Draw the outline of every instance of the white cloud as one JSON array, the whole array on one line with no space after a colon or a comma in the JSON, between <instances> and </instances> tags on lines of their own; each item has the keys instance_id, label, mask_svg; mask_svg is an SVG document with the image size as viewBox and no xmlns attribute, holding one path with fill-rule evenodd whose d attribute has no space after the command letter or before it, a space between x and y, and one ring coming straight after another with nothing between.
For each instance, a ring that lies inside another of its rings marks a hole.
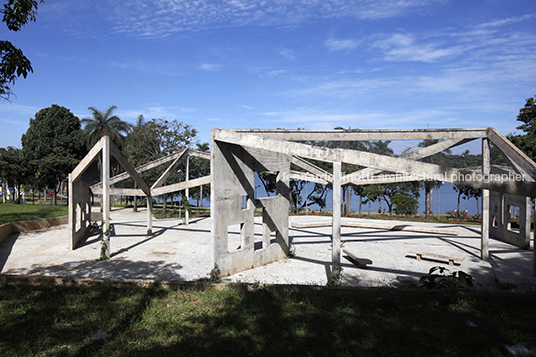
<instances>
[{"instance_id":1,"label":"white cloud","mask_svg":"<svg viewBox=\"0 0 536 357\"><path fill-rule=\"evenodd\" d=\"M294 25L312 20L328 18L382 19L403 16L411 12L418 12L444 2L446 0L406 0L402 1L376 0L343 1L339 0L313 0L309 1L295 0L222 0L218 1L208 0L184 1L162 0L134 0L126 2L120 2L113 0L74 0L61 6L63 13L70 14L69 20L72 26L76 28L75 32L79 34L86 32L90 28L82 29L81 21L90 10L93 18L100 17L108 22L109 33L125 36L148 38L163 38L186 31L210 30L248 25L271 26L283 26ZM77 15L73 19L72 14Z\"/></svg>"},{"instance_id":2,"label":"white cloud","mask_svg":"<svg viewBox=\"0 0 536 357\"><path fill-rule=\"evenodd\" d=\"M440 41L436 43L429 42L427 43L418 43L416 39L411 35L403 34L395 34L384 40L378 41L372 46L386 51L384 59L388 61L407 61L432 62L447 57L458 55L464 52L464 47L460 46L454 46L443 48L441 48L442 42Z\"/></svg>"},{"instance_id":3,"label":"white cloud","mask_svg":"<svg viewBox=\"0 0 536 357\"><path fill-rule=\"evenodd\" d=\"M253 108L253 107L245 105L241 105L242 107L248 109L248 110L252 110Z\"/></svg>"},{"instance_id":4,"label":"white cloud","mask_svg":"<svg viewBox=\"0 0 536 357\"><path fill-rule=\"evenodd\" d=\"M283 49L278 52L284 57L289 60L295 59L296 57L296 56L293 50L289 49Z\"/></svg>"},{"instance_id":5,"label":"white cloud","mask_svg":"<svg viewBox=\"0 0 536 357\"><path fill-rule=\"evenodd\" d=\"M522 16L516 17L510 17L508 18L495 20L490 22L481 24L476 27L481 28L497 27L507 25L514 23L520 22L535 18L536 14L532 13L534 14L527 14Z\"/></svg>"},{"instance_id":6,"label":"white cloud","mask_svg":"<svg viewBox=\"0 0 536 357\"><path fill-rule=\"evenodd\" d=\"M209 71L215 71L219 69L223 65L219 64L207 63L203 63L199 65L198 68L201 69Z\"/></svg>"},{"instance_id":7,"label":"white cloud","mask_svg":"<svg viewBox=\"0 0 536 357\"><path fill-rule=\"evenodd\" d=\"M329 50L330 51L349 50L353 49L359 45L359 42L350 39L342 40L328 39L324 44Z\"/></svg>"}]
</instances>

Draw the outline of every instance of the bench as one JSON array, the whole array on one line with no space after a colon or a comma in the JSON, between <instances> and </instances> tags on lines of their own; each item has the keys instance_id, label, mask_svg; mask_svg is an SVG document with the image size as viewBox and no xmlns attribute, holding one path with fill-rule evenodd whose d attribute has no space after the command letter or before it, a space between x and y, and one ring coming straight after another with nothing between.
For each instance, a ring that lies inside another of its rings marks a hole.
<instances>
[{"instance_id":1,"label":"bench","mask_svg":"<svg viewBox=\"0 0 536 357\"><path fill-rule=\"evenodd\" d=\"M420 261L421 260L423 256L437 258L441 259L448 260L450 266L454 266L454 262L460 262L464 260L464 257L456 257L440 254L430 252L416 251L409 251L410 254L415 254L416 258L416 260Z\"/></svg>"},{"instance_id":2,"label":"bench","mask_svg":"<svg viewBox=\"0 0 536 357\"><path fill-rule=\"evenodd\" d=\"M357 255L348 249L346 248L342 251L350 257L352 262L357 263L357 266L361 268L366 268L368 264L372 264L372 262L370 259L362 258L357 257Z\"/></svg>"}]
</instances>

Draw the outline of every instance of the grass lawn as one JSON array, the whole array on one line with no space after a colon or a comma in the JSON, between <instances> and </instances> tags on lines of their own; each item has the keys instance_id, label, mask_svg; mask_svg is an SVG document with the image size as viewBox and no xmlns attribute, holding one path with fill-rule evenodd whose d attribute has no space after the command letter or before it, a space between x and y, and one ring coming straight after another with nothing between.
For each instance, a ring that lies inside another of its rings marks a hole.
<instances>
[{"instance_id":1,"label":"grass lawn","mask_svg":"<svg viewBox=\"0 0 536 357\"><path fill-rule=\"evenodd\" d=\"M417 291L374 290L317 290L287 291L271 288L249 291L235 286L218 291L210 288L203 290L170 290L116 287L109 285L86 287L37 286L0 284L0 356L263 356L507 356L506 347L522 342L528 347L536 345L535 321L536 317L536 293L490 292L459 300L451 299L442 294Z\"/></svg>"},{"instance_id":2,"label":"grass lawn","mask_svg":"<svg viewBox=\"0 0 536 357\"><path fill-rule=\"evenodd\" d=\"M0 225L11 222L55 217L68 215L68 205L62 205L52 206L48 204L37 204L33 205L28 203L24 204L0 203Z\"/></svg>"}]
</instances>

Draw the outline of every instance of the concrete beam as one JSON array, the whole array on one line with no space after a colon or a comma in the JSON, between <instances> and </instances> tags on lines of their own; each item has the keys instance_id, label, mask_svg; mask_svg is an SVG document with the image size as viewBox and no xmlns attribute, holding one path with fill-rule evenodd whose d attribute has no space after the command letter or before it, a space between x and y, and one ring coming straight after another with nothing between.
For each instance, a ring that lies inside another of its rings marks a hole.
<instances>
[{"instance_id":1,"label":"concrete beam","mask_svg":"<svg viewBox=\"0 0 536 357\"><path fill-rule=\"evenodd\" d=\"M471 186L476 188L487 189L507 193L532 197L536 196L536 183L511 180L486 182L480 178L472 171L452 168L400 158L353 150L341 149L333 149L322 147L317 147L299 143L277 140L229 130L213 129L215 140L229 143L278 152L289 155L293 155L330 162L340 161L351 164L378 168L384 171L394 172L403 174L423 176L432 179Z\"/></svg>"},{"instance_id":2,"label":"concrete beam","mask_svg":"<svg viewBox=\"0 0 536 357\"><path fill-rule=\"evenodd\" d=\"M524 170L531 177L536 180L536 164L525 154L505 137L494 128L488 128L488 136L492 143L502 151L511 161L511 162L516 164Z\"/></svg>"},{"instance_id":3,"label":"concrete beam","mask_svg":"<svg viewBox=\"0 0 536 357\"><path fill-rule=\"evenodd\" d=\"M321 141L325 140L334 141L355 141L378 140L413 140L436 139L474 139L486 137L486 128L479 128L475 129L425 129L403 130L362 130L358 129L342 130L275 130L253 129L226 129L238 133L252 134L256 136L280 140L305 141Z\"/></svg>"},{"instance_id":4,"label":"concrete beam","mask_svg":"<svg viewBox=\"0 0 536 357\"><path fill-rule=\"evenodd\" d=\"M140 175L130 163L122 154L111 140L109 143L109 148L110 152L120 164L126 171L134 180L137 184L140 189L144 192L147 197L151 195L149 186L145 182Z\"/></svg>"},{"instance_id":5,"label":"concrete beam","mask_svg":"<svg viewBox=\"0 0 536 357\"><path fill-rule=\"evenodd\" d=\"M158 196L164 194L185 190L186 188L190 188L197 187L203 185L209 184L211 181L211 175L200 177L201 178L192 179L188 181L184 181L179 183L166 186L158 187L151 191L154 196Z\"/></svg>"},{"instance_id":6,"label":"concrete beam","mask_svg":"<svg viewBox=\"0 0 536 357\"><path fill-rule=\"evenodd\" d=\"M80 177L91 164L99 154L102 150L104 137L98 141L84 158L80 162L76 167L71 173L71 178L73 182L79 179Z\"/></svg>"},{"instance_id":7,"label":"concrete beam","mask_svg":"<svg viewBox=\"0 0 536 357\"><path fill-rule=\"evenodd\" d=\"M184 149L186 150L182 150L182 155L178 156L173 162L151 187L151 189L153 189L162 186L166 181L172 173L183 160L188 157L188 150Z\"/></svg>"},{"instance_id":8,"label":"concrete beam","mask_svg":"<svg viewBox=\"0 0 536 357\"><path fill-rule=\"evenodd\" d=\"M291 161L291 163L305 170L310 173L320 177L322 180L330 182L332 181L332 174L311 163L307 161L302 158L296 156L292 156Z\"/></svg>"},{"instance_id":9,"label":"concrete beam","mask_svg":"<svg viewBox=\"0 0 536 357\"><path fill-rule=\"evenodd\" d=\"M475 139L450 139L448 140L444 140L440 142L404 155L400 156L402 158L414 160L418 160L438 153L474 140ZM381 172L381 170L368 167L359 171L343 176L341 183L343 185L350 183L357 185L364 185L360 181Z\"/></svg>"}]
</instances>

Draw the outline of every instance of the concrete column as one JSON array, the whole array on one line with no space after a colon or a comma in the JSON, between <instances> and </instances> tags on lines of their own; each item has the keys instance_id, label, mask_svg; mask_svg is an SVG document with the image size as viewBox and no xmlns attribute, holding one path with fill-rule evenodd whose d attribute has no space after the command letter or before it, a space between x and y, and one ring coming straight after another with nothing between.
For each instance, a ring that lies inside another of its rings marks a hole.
<instances>
[{"instance_id":1,"label":"concrete column","mask_svg":"<svg viewBox=\"0 0 536 357\"><path fill-rule=\"evenodd\" d=\"M110 228L110 162L110 158L109 137L106 136L103 142L102 155L102 179L103 185L102 198L101 202L104 222L103 232L109 232ZM103 238L105 240L106 246L106 257L110 258L111 253L110 245L110 241L105 234Z\"/></svg>"},{"instance_id":2,"label":"concrete column","mask_svg":"<svg viewBox=\"0 0 536 357\"><path fill-rule=\"evenodd\" d=\"M74 196L73 183L71 178L71 174L69 174L68 179L68 187L69 191L68 200L68 211L69 217L68 221L70 242L69 247L70 250L74 250L75 238L76 217L75 212Z\"/></svg>"},{"instance_id":3,"label":"concrete column","mask_svg":"<svg viewBox=\"0 0 536 357\"><path fill-rule=\"evenodd\" d=\"M189 166L190 156L188 155L186 159L186 171L185 176L186 174L185 182L188 182L189 180ZM189 211L188 211L185 206L185 224L188 225L189 225ZM185 191L186 200L189 202L189 188L186 188Z\"/></svg>"},{"instance_id":4,"label":"concrete column","mask_svg":"<svg viewBox=\"0 0 536 357\"><path fill-rule=\"evenodd\" d=\"M481 236L481 259L485 261L489 261L489 240L490 218L490 192L486 189L482 189L482 203ZM490 174L490 144L488 138L482 138L482 174Z\"/></svg>"},{"instance_id":5,"label":"concrete column","mask_svg":"<svg viewBox=\"0 0 536 357\"><path fill-rule=\"evenodd\" d=\"M152 196L147 196L147 235L152 235L152 213L153 209L152 204Z\"/></svg>"},{"instance_id":6,"label":"concrete column","mask_svg":"<svg viewBox=\"0 0 536 357\"><path fill-rule=\"evenodd\" d=\"M332 202L332 273L340 263L341 254L340 251L341 229L341 162L333 162L333 181L332 185L333 189Z\"/></svg>"}]
</instances>

